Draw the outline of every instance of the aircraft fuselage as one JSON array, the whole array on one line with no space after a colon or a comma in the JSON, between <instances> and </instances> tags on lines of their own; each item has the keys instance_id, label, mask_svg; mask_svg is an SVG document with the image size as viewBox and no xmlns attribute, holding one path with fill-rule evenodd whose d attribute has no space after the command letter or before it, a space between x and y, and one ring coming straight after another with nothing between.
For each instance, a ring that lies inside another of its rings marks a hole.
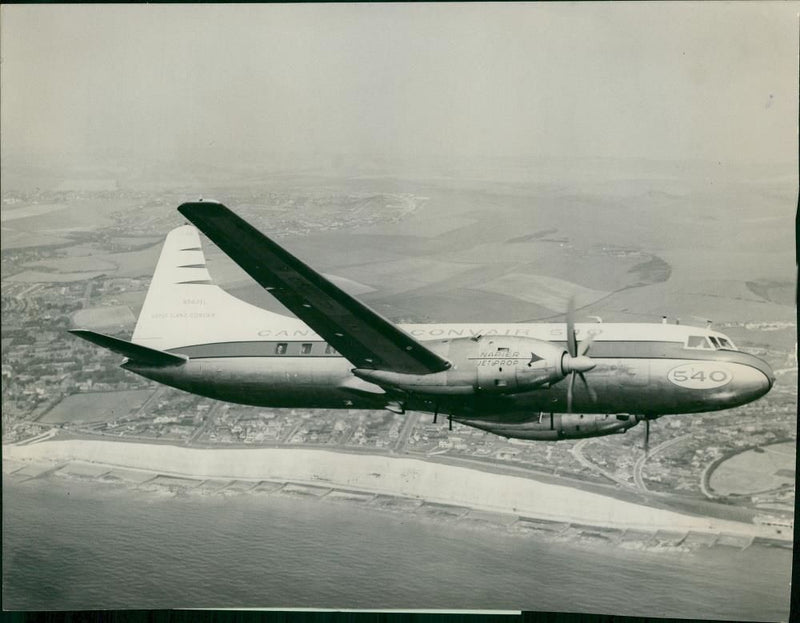
<instances>
[{"instance_id":1,"label":"aircraft fuselage","mask_svg":"<svg viewBox=\"0 0 800 623\"><path fill-rule=\"evenodd\" d=\"M524 433L527 438L541 439L623 432L639 420L615 417L630 414L650 419L668 414L703 412L731 408L755 400L769 390L774 379L768 365L756 357L733 348L687 348L691 337L701 337L709 347L708 336L721 334L691 327L651 324L577 324L577 335L594 336L591 351L595 366L587 376L592 393L576 382L571 419L561 421L562 429L569 422L579 427L573 434L552 434L558 427L549 415L567 412L567 382L557 380L525 387L523 381L540 365L546 378L547 362L536 357L545 343L557 351L566 349L563 324L531 325L410 325L403 328L432 350L455 363L443 374L441 387L416 386L392 391L354 375L354 366L309 330L275 331L254 340L203 344L175 348L168 351L189 357L181 366L150 367L128 361L125 368L163 383L215 399L258 406L305 408L352 408L375 409L390 407L451 415L456 420L504 434Z\"/></svg>"}]
</instances>

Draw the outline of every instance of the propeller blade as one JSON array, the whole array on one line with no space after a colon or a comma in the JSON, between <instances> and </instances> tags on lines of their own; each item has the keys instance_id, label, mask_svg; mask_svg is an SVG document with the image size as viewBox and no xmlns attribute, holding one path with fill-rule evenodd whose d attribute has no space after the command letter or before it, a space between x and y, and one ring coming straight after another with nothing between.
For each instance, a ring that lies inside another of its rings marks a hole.
<instances>
[{"instance_id":1,"label":"propeller blade","mask_svg":"<svg viewBox=\"0 0 800 623\"><path fill-rule=\"evenodd\" d=\"M593 402L597 401L597 394L588 383L584 373L594 369L596 365L587 354L593 342L594 336L590 335L578 345L575 327L575 303L574 296L569 296L566 316L567 334L567 352L562 359L562 374L571 374L567 390L567 412L571 414L572 410L575 379L576 375L580 377L582 382Z\"/></svg>"},{"instance_id":2,"label":"propeller blade","mask_svg":"<svg viewBox=\"0 0 800 623\"><path fill-rule=\"evenodd\" d=\"M579 375L585 387L591 398L592 402L597 402L597 395L594 389L589 385L583 372L578 372Z\"/></svg>"},{"instance_id":3,"label":"propeller blade","mask_svg":"<svg viewBox=\"0 0 800 623\"><path fill-rule=\"evenodd\" d=\"M571 371L570 378L567 390L567 413L570 414L572 413L573 392L576 374L576 371Z\"/></svg>"},{"instance_id":4,"label":"propeller blade","mask_svg":"<svg viewBox=\"0 0 800 623\"><path fill-rule=\"evenodd\" d=\"M594 336L590 335L589 337L585 339L581 342L579 351L577 356L582 356L586 355L590 348L594 340Z\"/></svg>"},{"instance_id":5,"label":"propeller blade","mask_svg":"<svg viewBox=\"0 0 800 623\"><path fill-rule=\"evenodd\" d=\"M645 423L645 435L644 448L646 455L649 451L649 446L650 424L650 420L646 418Z\"/></svg>"},{"instance_id":6,"label":"propeller blade","mask_svg":"<svg viewBox=\"0 0 800 623\"><path fill-rule=\"evenodd\" d=\"M575 308L574 297L569 297L566 320L567 326L567 338L568 352L571 357L577 357L577 342L574 324Z\"/></svg>"}]
</instances>

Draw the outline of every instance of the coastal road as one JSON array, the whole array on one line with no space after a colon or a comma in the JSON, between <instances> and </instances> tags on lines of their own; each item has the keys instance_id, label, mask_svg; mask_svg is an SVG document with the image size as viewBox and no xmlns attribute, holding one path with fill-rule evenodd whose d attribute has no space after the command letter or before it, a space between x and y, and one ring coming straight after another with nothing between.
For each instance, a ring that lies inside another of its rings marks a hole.
<instances>
[{"instance_id":1,"label":"coastal road","mask_svg":"<svg viewBox=\"0 0 800 623\"><path fill-rule=\"evenodd\" d=\"M44 432L31 438L24 439L11 445L23 446L38 443L54 437L58 432L58 428L52 428Z\"/></svg>"},{"instance_id":2,"label":"coastal road","mask_svg":"<svg viewBox=\"0 0 800 623\"><path fill-rule=\"evenodd\" d=\"M634 482L637 488L642 491L647 492L648 490L645 484L642 476L642 472L645 462L657 454L677 444L690 437L690 434L685 434L663 442L652 448L649 452L644 454L638 459L634 465L633 472Z\"/></svg>"},{"instance_id":3,"label":"coastal road","mask_svg":"<svg viewBox=\"0 0 800 623\"><path fill-rule=\"evenodd\" d=\"M593 439L587 438L579 441L572 447L571 452L573 456L581 465L590 470L600 474L608 479L625 487L631 487L629 482L602 468L585 457L582 452L583 448L589 443L593 441Z\"/></svg>"},{"instance_id":4,"label":"coastal road","mask_svg":"<svg viewBox=\"0 0 800 623\"><path fill-rule=\"evenodd\" d=\"M288 433L289 434L281 435L280 441L284 443L289 444L292 438L301 427L304 423L304 419L299 417L294 421L292 426Z\"/></svg>"},{"instance_id":5,"label":"coastal road","mask_svg":"<svg viewBox=\"0 0 800 623\"><path fill-rule=\"evenodd\" d=\"M401 428L398 438L392 448L393 452L401 453L405 451L406 443L411 432L416 425L421 413L413 411L415 412L407 412L407 416Z\"/></svg>"},{"instance_id":6,"label":"coastal road","mask_svg":"<svg viewBox=\"0 0 800 623\"><path fill-rule=\"evenodd\" d=\"M158 385L154 391L141 405L134 413L120 419L120 421L137 419L145 414L146 410L149 409L152 404L165 393L168 388L164 385Z\"/></svg>"},{"instance_id":7,"label":"coastal road","mask_svg":"<svg viewBox=\"0 0 800 623\"><path fill-rule=\"evenodd\" d=\"M220 401L213 401L212 405L206 415L203 422L186 441L184 445L191 446L203 433L214 420L216 413L224 403Z\"/></svg>"},{"instance_id":8,"label":"coastal road","mask_svg":"<svg viewBox=\"0 0 800 623\"><path fill-rule=\"evenodd\" d=\"M719 498L707 488L707 483L710 479L710 474L712 470L719 466L720 463L716 460L715 460L708 464L707 464L702 473L700 479L700 484L701 491L708 499L715 500Z\"/></svg>"}]
</instances>

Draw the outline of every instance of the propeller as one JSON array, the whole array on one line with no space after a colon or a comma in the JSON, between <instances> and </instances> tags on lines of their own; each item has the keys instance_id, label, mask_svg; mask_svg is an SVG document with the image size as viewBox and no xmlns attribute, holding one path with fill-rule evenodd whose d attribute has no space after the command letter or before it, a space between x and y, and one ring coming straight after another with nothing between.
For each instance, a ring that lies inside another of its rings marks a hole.
<instances>
[{"instance_id":1,"label":"propeller","mask_svg":"<svg viewBox=\"0 0 800 623\"><path fill-rule=\"evenodd\" d=\"M574 320L575 312L574 297L569 298L566 320L567 326L567 352L562 358L562 373L570 375L567 390L567 413L572 413L573 394L576 377L580 378L592 400L596 401L596 393L589 385L584 374L597 366L587 354L593 341L593 335L578 344L577 339Z\"/></svg>"}]
</instances>

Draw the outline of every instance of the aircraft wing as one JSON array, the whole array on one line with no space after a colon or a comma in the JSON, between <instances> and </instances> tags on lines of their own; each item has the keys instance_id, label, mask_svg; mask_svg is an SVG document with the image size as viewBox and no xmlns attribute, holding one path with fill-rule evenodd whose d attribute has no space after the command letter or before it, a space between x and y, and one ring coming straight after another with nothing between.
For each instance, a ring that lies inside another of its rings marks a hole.
<instances>
[{"instance_id":1,"label":"aircraft wing","mask_svg":"<svg viewBox=\"0 0 800 623\"><path fill-rule=\"evenodd\" d=\"M447 361L421 344L408 334L364 304L346 293L320 274L305 264L220 203L204 201L183 204L177 209L264 288L358 368L385 370L413 374L424 374L442 371L451 366Z\"/></svg>"}]
</instances>

